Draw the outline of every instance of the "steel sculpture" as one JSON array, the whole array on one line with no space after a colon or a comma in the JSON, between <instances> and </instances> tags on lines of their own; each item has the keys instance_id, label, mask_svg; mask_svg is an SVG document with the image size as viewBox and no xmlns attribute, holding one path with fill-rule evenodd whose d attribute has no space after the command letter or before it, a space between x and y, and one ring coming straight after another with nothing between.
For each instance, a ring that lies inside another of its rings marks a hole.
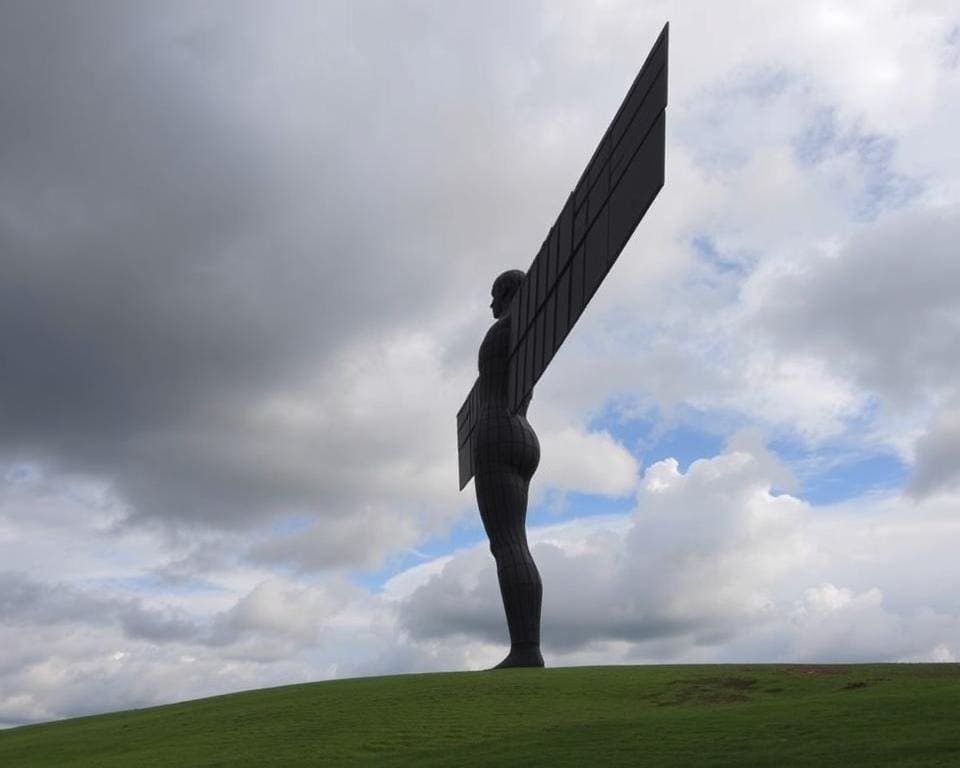
<instances>
[{"instance_id":1,"label":"steel sculpture","mask_svg":"<svg viewBox=\"0 0 960 768\"><path fill-rule=\"evenodd\" d=\"M496 564L511 644L510 653L496 668L544 666L540 648L541 580L527 543L525 524L528 488L540 456L538 439L525 416L533 388L602 282L663 185L665 164L665 110L667 103L667 62L669 23L660 34L626 96L527 272L512 270L499 275L493 285L491 306L495 320L479 348L479 376L457 415L460 490L474 477L480 514Z\"/></svg>"}]
</instances>

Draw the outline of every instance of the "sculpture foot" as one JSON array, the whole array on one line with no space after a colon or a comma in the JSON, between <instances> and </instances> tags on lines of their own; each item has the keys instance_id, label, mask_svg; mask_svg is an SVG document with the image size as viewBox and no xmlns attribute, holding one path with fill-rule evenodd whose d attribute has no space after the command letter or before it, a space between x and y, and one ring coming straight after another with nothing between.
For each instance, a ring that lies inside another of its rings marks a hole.
<instances>
[{"instance_id":1,"label":"sculpture foot","mask_svg":"<svg viewBox=\"0 0 960 768\"><path fill-rule=\"evenodd\" d=\"M544 667L544 662L540 650L539 644L531 643L519 643L512 646L510 652L507 657L492 669L498 669L524 667Z\"/></svg>"}]
</instances>

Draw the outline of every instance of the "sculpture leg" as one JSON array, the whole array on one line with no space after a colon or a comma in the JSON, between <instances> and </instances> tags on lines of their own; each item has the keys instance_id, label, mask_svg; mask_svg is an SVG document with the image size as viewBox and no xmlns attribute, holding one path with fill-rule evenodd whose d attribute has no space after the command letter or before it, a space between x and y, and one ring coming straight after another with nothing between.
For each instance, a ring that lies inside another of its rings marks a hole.
<instances>
[{"instance_id":1,"label":"sculpture leg","mask_svg":"<svg viewBox=\"0 0 960 768\"><path fill-rule=\"evenodd\" d=\"M525 478L517 469L507 465L499 465L477 474L475 479L478 501L482 519L497 566L498 578L511 641L511 653L496 667L531 666L544 666L540 650L540 620L542 600L542 581L528 546L525 528L526 507L529 478Z\"/></svg>"},{"instance_id":2,"label":"sculpture leg","mask_svg":"<svg viewBox=\"0 0 960 768\"><path fill-rule=\"evenodd\" d=\"M499 585L506 615L511 642L511 653L496 667L529 666L543 667L544 663L540 651L540 619L542 600L542 585L538 571L527 546L525 537L521 548L511 548L496 555Z\"/></svg>"}]
</instances>

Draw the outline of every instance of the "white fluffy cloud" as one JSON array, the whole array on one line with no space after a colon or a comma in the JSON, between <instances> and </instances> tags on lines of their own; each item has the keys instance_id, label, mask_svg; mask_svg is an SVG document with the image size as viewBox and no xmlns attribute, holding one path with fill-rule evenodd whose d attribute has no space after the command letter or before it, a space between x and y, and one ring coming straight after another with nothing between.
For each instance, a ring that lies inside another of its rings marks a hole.
<instances>
[{"instance_id":1,"label":"white fluffy cloud","mask_svg":"<svg viewBox=\"0 0 960 768\"><path fill-rule=\"evenodd\" d=\"M955 498L917 507L904 498L876 499L876 509L865 505L837 507L822 513L790 495L771 493L777 473L767 458L737 450L694 462L683 474L672 459L657 463L645 472L634 513L628 518L588 520L532 531L530 541L545 584L543 628L545 646L552 663L615 662L634 659L685 661L726 660L787 661L932 659L936 647L954 653L960 642L960 604L946 594L957 575L943 569L960 535L960 522L946 513ZM461 643L506 641L493 561L482 545L435 566L422 566L401 594L400 621L413 638ZM901 579L902 568L910 568L917 546L924 546L927 565L915 569L915 578Z\"/></svg>"},{"instance_id":2,"label":"white fluffy cloud","mask_svg":"<svg viewBox=\"0 0 960 768\"><path fill-rule=\"evenodd\" d=\"M790 496L770 496L770 482L761 460L742 451L694 462L686 473L680 473L674 460L659 462L645 472L630 525L612 529L585 521L581 525L541 530L530 537L545 585L543 633L547 651L572 652L592 642L619 640L637 644L669 638L678 645L714 644L737 633L737 628L762 620L773 607L771 590L783 573L802 565L809 546L801 534L803 503ZM473 635L491 640L502 639L504 631L495 573L490 556L479 547L449 561L441 571L408 598L401 613L408 629L415 637L449 637Z\"/></svg>"}]
</instances>

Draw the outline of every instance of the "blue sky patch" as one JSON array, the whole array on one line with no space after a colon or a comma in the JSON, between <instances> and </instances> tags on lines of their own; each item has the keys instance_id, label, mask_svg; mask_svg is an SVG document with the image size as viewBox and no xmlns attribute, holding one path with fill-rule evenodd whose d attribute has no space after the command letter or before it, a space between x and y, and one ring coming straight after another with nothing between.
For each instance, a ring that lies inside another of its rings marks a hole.
<instances>
[{"instance_id":1,"label":"blue sky patch","mask_svg":"<svg viewBox=\"0 0 960 768\"><path fill-rule=\"evenodd\" d=\"M813 167L833 156L853 153L860 173L856 179L859 183L853 203L855 218L870 222L883 210L903 206L918 195L922 189L921 182L895 170L897 142L893 137L874 132L865 132L859 124L840 130L836 108L827 106L815 109L810 119L790 141L795 161L802 167Z\"/></svg>"},{"instance_id":2,"label":"blue sky patch","mask_svg":"<svg viewBox=\"0 0 960 768\"><path fill-rule=\"evenodd\" d=\"M447 555L457 550L468 548L487 539L474 503L472 512L465 515L444 534L432 536L415 547L389 559L382 568L375 570L359 570L351 572L349 580L356 585L374 592L380 592L385 582L397 574L428 561ZM472 483L462 492L473 497L474 492Z\"/></svg>"},{"instance_id":3,"label":"blue sky patch","mask_svg":"<svg viewBox=\"0 0 960 768\"><path fill-rule=\"evenodd\" d=\"M828 154L828 150L837 140L837 132L835 110L829 106L815 110L809 122L805 124L793 138L791 144L794 158L798 165L808 167L813 166L825 159Z\"/></svg>"},{"instance_id":4,"label":"blue sky patch","mask_svg":"<svg viewBox=\"0 0 960 768\"><path fill-rule=\"evenodd\" d=\"M906 484L910 467L901 459L892 453L879 451L871 453L845 445L818 445L815 449L805 448L793 441L775 440L768 446L794 473L800 486L794 494L816 506L832 504L863 495L893 490Z\"/></svg>"},{"instance_id":5,"label":"blue sky patch","mask_svg":"<svg viewBox=\"0 0 960 768\"><path fill-rule=\"evenodd\" d=\"M663 416L659 410L653 409L640 417L634 416L625 418L613 408L606 410L589 424L590 430L605 430L624 445L642 464L644 468L667 458L676 458L683 473L693 461L718 455L722 450L726 440L740 425L735 425L716 414L709 414L686 407L680 407L669 417Z\"/></svg>"},{"instance_id":6,"label":"blue sky patch","mask_svg":"<svg viewBox=\"0 0 960 768\"><path fill-rule=\"evenodd\" d=\"M736 258L732 258L728 255L719 251L713 238L706 234L698 234L691 239L691 246L700 261L706 264L716 272L725 275L746 276L747 272L746 266L742 260Z\"/></svg>"}]
</instances>

